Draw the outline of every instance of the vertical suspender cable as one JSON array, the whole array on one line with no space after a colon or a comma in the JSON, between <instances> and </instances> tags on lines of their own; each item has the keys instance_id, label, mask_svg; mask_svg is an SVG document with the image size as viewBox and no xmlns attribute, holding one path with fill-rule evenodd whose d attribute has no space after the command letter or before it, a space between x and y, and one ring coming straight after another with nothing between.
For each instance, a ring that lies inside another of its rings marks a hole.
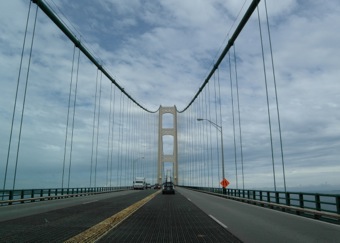
<instances>
[{"instance_id":1,"label":"vertical suspender cable","mask_svg":"<svg viewBox=\"0 0 340 243\"><path fill-rule=\"evenodd\" d=\"M131 160L129 156L130 156L130 147L132 142L131 139L131 130L129 129L131 126L131 102L128 102L127 105L127 122L128 128L126 131L126 147L125 164L126 168L125 173L125 185L127 185L128 179L127 181L128 175L128 171L130 170Z\"/></svg>"},{"instance_id":2,"label":"vertical suspender cable","mask_svg":"<svg viewBox=\"0 0 340 243\"><path fill-rule=\"evenodd\" d=\"M126 172L126 165L124 162L126 155L126 149L127 145L126 138L126 130L128 127L128 125L126 121L127 111L127 103L124 96L123 101L123 113L122 117L123 121L122 124L124 125L122 128L122 140L121 138L122 145L121 162L121 166L122 170L121 171L120 181L121 187L123 184L123 179L124 174L122 174ZM126 108L125 106L126 104Z\"/></svg>"},{"instance_id":3,"label":"vertical suspender cable","mask_svg":"<svg viewBox=\"0 0 340 243\"><path fill-rule=\"evenodd\" d=\"M209 157L209 138L208 133L209 135L208 129L212 128L210 127L212 126L205 126L206 130L205 137L206 142L205 140L206 147L205 152L206 155L205 156L206 158L204 162L205 162L205 168L206 174L209 174L205 177L207 177L206 185L204 186L209 187L210 174ZM206 117L209 113L208 112L208 106L209 102L208 97L210 95L206 94L209 92L209 89L205 89L205 111L204 113ZM208 118L210 121L209 117Z\"/></svg>"},{"instance_id":4,"label":"vertical suspender cable","mask_svg":"<svg viewBox=\"0 0 340 243\"><path fill-rule=\"evenodd\" d=\"M213 185L213 155L212 138L212 126L209 126L209 135L210 153L210 174L211 178L210 185L209 185L212 189ZM209 108L208 114L209 120L212 120L211 113L211 105L210 88L210 81L208 84L208 96L209 104L208 108Z\"/></svg>"},{"instance_id":5,"label":"vertical suspender cable","mask_svg":"<svg viewBox=\"0 0 340 243\"><path fill-rule=\"evenodd\" d=\"M206 155L204 145L205 147L205 137L207 129L207 126L202 126L202 123L200 127L201 129L201 146L202 146L201 150L202 156L201 161L201 166L200 171L201 175L200 176L202 180L201 186L205 186L205 177L204 170L205 172ZM202 90L201 95L200 109L200 113L199 117L204 117L205 113L205 90Z\"/></svg>"},{"instance_id":6,"label":"vertical suspender cable","mask_svg":"<svg viewBox=\"0 0 340 243\"><path fill-rule=\"evenodd\" d=\"M207 172L209 172L208 161L208 126L204 126L205 130L204 136L205 138L205 143L204 141L205 147L204 152L205 156L204 161L204 165L203 172L205 172L204 175L205 183L204 181L204 186L207 187L207 181L208 177L207 176ZM204 117L206 117L207 111L207 89L205 89L204 92L204 106L202 112L203 110ZM209 176L209 173L208 174Z\"/></svg>"},{"instance_id":7,"label":"vertical suspender cable","mask_svg":"<svg viewBox=\"0 0 340 243\"><path fill-rule=\"evenodd\" d=\"M118 130L118 149L117 156L116 169L117 167L116 174L116 182L117 188L119 185L119 178L120 162L121 144L120 139L121 141L121 119L122 107L121 109L122 103L122 95L123 93L121 91L120 95L119 108L119 112L118 119L119 117Z\"/></svg>"},{"instance_id":8,"label":"vertical suspender cable","mask_svg":"<svg viewBox=\"0 0 340 243\"><path fill-rule=\"evenodd\" d=\"M280 116L279 107L277 90L276 79L274 61L273 57L272 44L270 32L268 16L266 0L265 1L265 7L267 23L268 34L269 40L269 44L271 55L272 68L273 74L274 86L275 90L276 104L278 120L278 124L280 141L281 156L283 172L284 188L285 193L286 191L286 186L285 169L284 160L283 147L282 138L281 127Z\"/></svg>"},{"instance_id":9,"label":"vertical suspender cable","mask_svg":"<svg viewBox=\"0 0 340 243\"><path fill-rule=\"evenodd\" d=\"M17 170L18 160L20 148L21 138L22 129L24 114L26 98L28 82L29 77L31 60L33 47L35 34L36 24L38 12L38 7L36 8L35 17L33 31L30 49L30 51L28 65L27 69L28 67L26 78L25 86L24 97L22 107L21 119L20 123L19 136L18 140L16 158L15 167L13 183L13 190L15 189Z\"/></svg>"},{"instance_id":10,"label":"vertical suspender cable","mask_svg":"<svg viewBox=\"0 0 340 243\"><path fill-rule=\"evenodd\" d=\"M236 84L237 96L238 111L239 125L240 149L241 157L242 181L242 187L243 191L245 189L244 184L244 168L243 151L242 135L241 122L241 114L240 110L239 93L238 79L237 66L237 60L236 58L235 43L233 47L234 51L235 71Z\"/></svg>"},{"instance_id":11,"label":"vertical suspender cable","mask_svg":"<svg viewBox=\"0 0 340 243\"><path fill-rule=\"evenodd\" d=\"M217 183L217 187L219 187L219 179L221 178L220 175L219 156L219 145L218 132L216 128L216 136L217 154L217 176L218 174ZM215 123L218 124L218 108L217 106L218 102L217 93L216 84L217 82L215 76L217 75L214 75L214 85L215 105ZM218 73L218 80L219 78L219 69L217 69Z\"/></svg>"},{"instance_id":12,"label":"vertical suspender cable","mask_svg":"<svg viewBox=\"0 0 340 243\"><path fill-rule=\"evenodd\" d=\"M72 126L70 151L69 163L68 180L68 187L69 189L70 185L71 170L72 160L73 145L74 129L74 125L76 109L77 93L78 82L79 72L80 55L80 51L79 49L78 55L77 68L76 77L75 92L74 96L73 113Z\"/></svg>"},{"instance_id":13,"label":"vertical suspender cable","mask_svg":"<svg viewBox=\"0 0 340 243\"><path fill-rule=\"evenodd\" d=\"M187 161L189 161L188 170L188 174L189 181L187 181L189 186L189 182L192 182L192 148L192 135L193 137L191 130L191 126L190 122L191 114L192 107L190 107L190 109L188 111L188 115L186 121L187 119L187 134L189 141L189 143L187 155Z\"/></svg>"},{"instance_id":14,"label":"vertical suspender cable","mask_svg":"<svg viewBox=\"0 0 340 243\"><path fill-rule=\"evenodd\" d=\"M97 174L98 156L98 151L99 141L100 125L100 121L101 103L101 96L102 76L102 72L100 72L99 85L99 98L97 122L97 133L96 146L96 150L95 167L95 173L94 178L95 176L94 183L94 187L96 187L97 183Z\"/></svg>"},{"instance_id":15,"label":"vertical suspender cable","mask_svg":"<svg viewBox=\"0 0 340 243\"><path fill-rule=\"evenodd\" d=\"M73 79L73 75L75 56L76 46L74 46L73 51L72 65L71 72L71 77L69 91L68 107L67 116L66 127L65 136L64 151L63 162L62 179L61 187L63 190L64 186L64 180L65 168L66 156L67 144L68 136L69 118L71 101L72 87Z\"/></svg>"},{"instance_id":16,"label":"vertical suspender cable","mask_svg":"<svg viewBox=\"0 0 340 243\"><path fill-rule=\"evenodd\" d=\"M201 180L199 173L199 166L198 164L199 160L197 151L194 151L197 153L195 153L196 155L194 160L195 164L195 169L196 175L195 177L199 179L197 182L197 186L201 185L200 184L200 178ZM196 105L195 117L196 115L196 118L199 113L199 106L200 104L201 96L199 96ZM201 144L201 127L199 127L199 135L197 140L199 143L200 146ZM193 119L194 126L196 127L195 131L198 127L198 124L196 122L194 118Z\"/></svg>"},{"instance_id":17,"label":"vertical suspender cable","mask_svg":"<svg viewBox=\"0 0 340 243\"><path fill-rule=\"evenodd\" d=\"M229 51L228 54L229 64L230 82L231 100L232 111L233 129L234 150L234 159L235 167L236 185L236 189L238 189L238 172L237 161L236 144L235 119L234 103L233 92L233 82L232 77L231 60L231 56Z\"/></svg>"},{"instance_id":18,"label":"vertical suspender cable","mask_svg":"<svg viewBox=\"0 0 340 243\"><path fill-rule=\"evenodd\" d=\"M123 125L124 123L124 128L122 131L123 138L122 136L122 142L124 146L124 150L122 154L122 166L124 174L122 172L122 185L125 185L124 181L126 176L127 166L126 160L127 154L128 140L128 136L127 132L129 127L128 119L129 109L128 104L129 106L129 100L127 100L126 105L126 107L124 107L124 120Z\"/></svg>"},{"instance_id":19,"label":"vertical suspender cable","mask_svg":"<svg viewBox=\"0 0 340 243\"><path fill-rule=\"evenodd\" d=\"M110 86L110 100L109 117L109 122L108 120L109 125L108 132L107 149L107 160L106 177L106 186L110 185L109 184L109 169L110 151L110 147L111 129L111 122L112 104L112 92L113 88L112 87L112 83Z\"/></svg>"},{"instance_id":20,"label":"vertical suspender cable","mask_svg":"<svg viewBox=\"0 0 340 243\"><path fill-rule=\"evenodd\" d=\"M31 2L30 0L29 7L29 8L27 16L25 31L22 49L20 63L19 67L17 83L15 96L13 110L11 127L10 132L9 142L7 154L6 165L5 169L3 186L3 190L2 201L4 198L4 191L6 188L7 173L8 171L9 158L11 147L12 137L13 131L14 121L16 110L16 106L17 102L18 92L20 80L22 68L22 64L23 60L25 47L29 21L31 6Z\"/></svg>"},{"instance_id":21,"label":"vertical suspender cable","mask_svg":"<svg viewBox=\"0 0 340 243\"><path fill-rule=\"evenodd\" d=\"M218 73L218 93L219 99L220 121L221 131L222 131L223 124L221 123L223 122L222 118L222 114L221 109L222 111L221 104L221 98L220 85L219 70ZM223 155L223 151L222 150L224 150L222 143L222 141L221 144L221 148L222 153L221 157L222 163L222 177L223 177L224 174L225 176L225 170L223 161L224 159L222 155ZM223 136L222 132L221 132L221 136ZM224 139L222 137L222 140L221 141ZM222 178L222 179L226 179L224 178Z\"/></svg>"},{"instance_id":22,"label":"vertical suspender cable","mask_svg":"<svg viewBox=\"0 0 340 243\"><path fill-rule=\"evenodd\" d=\"M195 169L196 175L194 176L198 179L197 184L198 187L201 179L198 173L199 173L199 168L198 164L199 160L197 149L197 147L196 146L195 157ZM195 130L196 132L198 128L198 138L195 140L198 142L198 146L200 149L201 145L201 127L197 126L196 122L194 125L196 128ZM195 109L196 109L195 113L196 117L199 116L200 116L199 110L199 106L201 101L201 96L200 94L197 98L197 101L195 105ZM196 121L194 120L192 121L194 122Z\"/></svg>"},{"instance_id":23,"label":"vertical suspender cable","mask_svg":"<svg viewBox=\"0 0 340 243\"><path fill-rule=\"evenodd\" d=\"M266 90L267 107L268 117L269 129L270 133L271 151L272 162L273 172L274 185L274 189L276 192L276 187L275 168L274 158L273 143L272 132L271 123L271 119L269 103L268 89L267 80L266 69L264 53L263 41L262 34L261 23L259 11L259 9L257 6L258 20L259 24L259 28L261 43L262 57L264 73L265 86Z\"/></svg>"},{"instance_id":24,"label":"vertical suspender cable","mask_svg":"<svg viewBox=\"0 0 340 243\"><path fill-rule=\"evenodd\" d=\"M122 184L122 174L123 168L124 144L124 132L125 126L124 119L125 113L124 115L125 109L125 105L124 100L125 96L122 97L122 102L121 117L120 136L120 140L119 140L121 144L120 155L119 161L120 167L119 181L119 185L121 188Z\"/></svg>"},{"instance_id":25,"label":"vertical suspender cable","mask_svg":"<svg viewBox=\"0 0 340 243\"><path fill-rule=\"evenodd\" d=\"M92 138L92 142L91 159L90 177L90 188L92 185L92 181L93 167L93 163L94 145L95 129L96 121L96 117L97 99L98 82L99 76L99 69L97 69L96 78L95 98L94 106L93 119L93 125Z\"/></svg>"},{"instance_id":26,"label":"vertical suspender cable","mask_svg":"<svg viewBox=\"0 0 340 243\"><path fill-rule=\"evenodd\" d=\"M111 134L111 145L110 162L110 188L112 185L112 177L113 161L113 150L114 132L115 116L115 112L114 114L115 108L115 93L116 89L114 87L113 100L113 112L112 117ZM114 84L111 84L111 88L113 85Z\"/></svg>"}]
</instances>

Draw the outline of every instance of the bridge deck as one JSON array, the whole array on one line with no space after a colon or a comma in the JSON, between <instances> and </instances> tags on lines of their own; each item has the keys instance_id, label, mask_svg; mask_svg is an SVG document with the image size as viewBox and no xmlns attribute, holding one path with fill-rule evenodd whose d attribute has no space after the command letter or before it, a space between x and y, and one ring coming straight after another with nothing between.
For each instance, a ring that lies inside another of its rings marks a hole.
<instances>
[{"instance_id":1,"label":"bridge deck","mask_svg":"<svg viewBox=\"0 0 340 243\"><path fill-rule=\"evenodd\" d=\"M177 193L175 195L159 194L135 213L103 237L99 242L242 242L227 230L216 222L196 206L183 196Z\"/></svg>"},{"instance_id":2,"label":"bridge deck","mask_svg":"<svg viewBox=\"0 0 340 243\"><path fill-rule=\"evenodd\" d=\"M159 194L136 212L99 240L102 242L241 242L230 233L183 196L178 193L174 195L165 195ZM47 212L0 222L0 242L28 242L43 241L62 242L86 230L138 201L155 192L154 190L148 190L97 201L93 201L75 206L54 210Z\"/></svg>"}]
</instances>

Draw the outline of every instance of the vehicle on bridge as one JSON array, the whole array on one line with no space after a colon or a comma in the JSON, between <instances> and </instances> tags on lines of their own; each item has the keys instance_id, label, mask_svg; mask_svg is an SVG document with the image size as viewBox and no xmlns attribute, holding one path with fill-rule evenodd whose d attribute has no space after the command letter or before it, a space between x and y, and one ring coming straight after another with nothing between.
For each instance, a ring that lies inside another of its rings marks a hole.
<instances>
[{"instance_id":1,"label":"vehicle on bridge","mask_svg":"<svg viewBox=\"0 0 340 243\"><path fill-rule=\"evenodd\" d=\"M146 189L146 184L145 177L136 177L134 182L133 185L133 189L136 190L142 190Z\"/></svg>"},{"instance_id":2,"label":"vehicle on bridge","mask_svg":"<svg viewBox=\"0 0 340 243\"><path fill-rule=\"evenodd\" d=\"M161 187L159 183L157 183L154 185L154 189L161 189Z\"/></svg>"},{"instance_id":3,"label":"vehicle on bridge","mask_svg":"<svg viewBox=\"0 0 340 243\"><path fill-rule=\"evenodd\" d=\"M163 183L162 192L162 194L175 194L174 185L171 181L165 181L167 182Z\"/></svg>"}]
</instances>

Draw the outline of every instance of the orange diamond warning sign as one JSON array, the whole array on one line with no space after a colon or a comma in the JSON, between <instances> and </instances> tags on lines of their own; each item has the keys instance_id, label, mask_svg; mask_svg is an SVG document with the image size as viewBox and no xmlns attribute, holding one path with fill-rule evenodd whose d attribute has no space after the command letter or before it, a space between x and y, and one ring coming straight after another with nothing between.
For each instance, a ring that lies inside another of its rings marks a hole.
<instances>
[{"instance_id":1,"label":"orange diamond warning sign","mask_svg":"<svg viewBox=\"0 0 340 243\"><path fill-rule=\"evenodd\" d=\"M228 180L224 178L220 183L221 184L223 188L225 188L230 184Z\"/></svg>"}]
</instances>

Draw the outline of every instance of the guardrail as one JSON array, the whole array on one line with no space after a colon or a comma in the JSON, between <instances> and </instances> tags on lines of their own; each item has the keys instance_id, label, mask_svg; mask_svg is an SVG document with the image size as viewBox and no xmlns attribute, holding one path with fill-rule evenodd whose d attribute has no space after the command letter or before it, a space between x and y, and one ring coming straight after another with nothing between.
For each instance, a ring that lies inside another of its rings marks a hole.
<instances>
[{"instance_id":1,"label":"guardrail","mask_svg":"<svg viewBox=\"0 0 340 243\"><path fill-rule=\"evenodd\" d=\"M132 187L89 187L85 188L65 188L43 189L29 189L7 190L0 190L0 195L1 199L0 202L0 206L9 205L20 203L41 201L48 200L61 199L65 198L83 196L110 192L133 189Z\"/></svg>"},{"instance_id":2,"label":"guardrail","mask_svg":"<svg viewBox=\"0 0 340 243\"><path fill-rule=\"evenodd\" d=\"M196 190L239 201L270 208L292 213L299 215L327 221L340 224L340 194L305 193L301 192L290 192L251 190L231 189L227 189L224 195L221 188L190 187L184 187L186 188Z\"/></svg>"}]
</instances>

